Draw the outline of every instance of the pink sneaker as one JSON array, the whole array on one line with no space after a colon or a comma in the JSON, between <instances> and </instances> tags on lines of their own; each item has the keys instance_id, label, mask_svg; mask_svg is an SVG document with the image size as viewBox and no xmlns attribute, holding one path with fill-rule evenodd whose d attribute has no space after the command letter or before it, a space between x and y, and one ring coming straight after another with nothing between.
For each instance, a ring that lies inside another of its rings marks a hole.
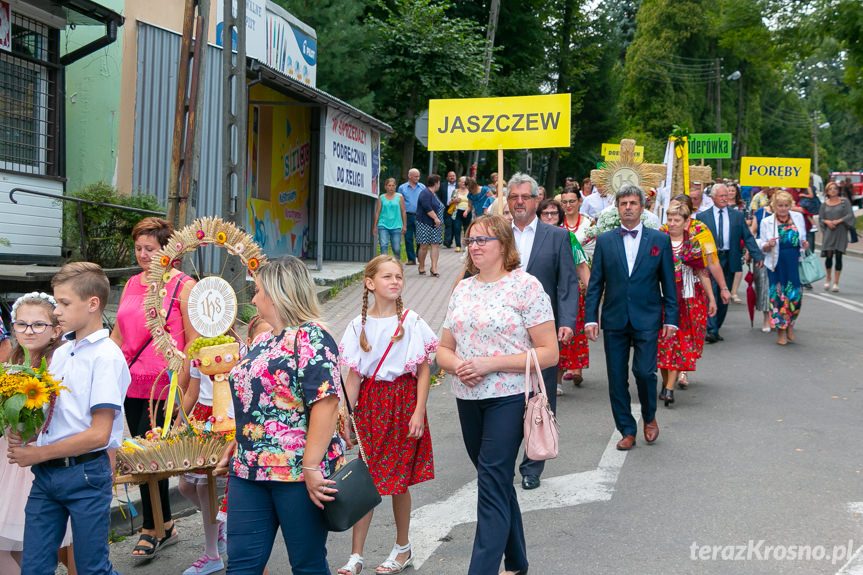
<instances>
[{"instance_id":1,"label":"pink sneaker","mask_svg":"<svg viewBox=\"0 0 863 575\"><path fill-rule=\"evenodd\" d=\"M187 569L183 573L183 575L209 575L225 569L224 564L221 558L222 557L212 558L205 554L204 554Z\"/></svg>"}]
</instances>

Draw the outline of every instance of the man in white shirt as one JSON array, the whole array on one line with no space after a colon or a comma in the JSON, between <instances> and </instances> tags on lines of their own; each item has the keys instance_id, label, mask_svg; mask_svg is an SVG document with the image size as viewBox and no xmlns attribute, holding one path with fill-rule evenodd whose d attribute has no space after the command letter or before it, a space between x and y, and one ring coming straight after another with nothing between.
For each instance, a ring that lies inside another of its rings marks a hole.
<instances>
[{"instance_id":1,"label":"man in white shirt","mask_svg":"<svg viewBox=\"0 0 863 575\"><path fill-rule=\"evenodd\" d=\"M452 216L448 210L451 200L455 195L457 188L457 179L455 171L449 171L446 176L446 181L441 184L437 194L439 199L444 206L443 226L444 230L444 236L443 245L447 248L451 247L453 239L453 231L454 221Z\"/></svg>"},{"instance_id":2,"label":"man in white shirt","mask_svg":"<svg viewBox=\"0 0 863 575\"><path fill-rule=\"evenodd\" d=\"M581 207L580 212L594 220L598 217L599 213L609 206L614 205L614 198L613 194L609 194L605 188L596 186L595 192L585 197Z\"/></svg>"},{"instance_id":3,"label":"man in white shirt","mask_svg":"<svg viewBox=\"0 0 863 575\"><path fill-rule=\"evenodd\" d=\"M703 184L700 182L690 182L690 190L689 194L693 204L695 214L699 213L713 207L714 203L710 196L703 193Z\"/></svg>"},{"instance_id":4,"label":"man in white shirt","mask_svg":"<svg viewBox=\"0 0 863 575\"><path fill-rule=\"evenodd\" d=\"M568 230L542 223L537 216L538 198L538 183L526 174L516 173L509 179L507 205L513 217L512 226L515 241L521 262L520 267L538 279L551 300L559 341L566 342L573 337L577 317L579 292L575 262L573 257ZM540 476L544 468L544 462L531 460L526 457L520 466L523 489L533 489L540 486ZM556 411L557 383L557 365L542 371L549 403L552 411Z\"/></svg>"}]
</instances>

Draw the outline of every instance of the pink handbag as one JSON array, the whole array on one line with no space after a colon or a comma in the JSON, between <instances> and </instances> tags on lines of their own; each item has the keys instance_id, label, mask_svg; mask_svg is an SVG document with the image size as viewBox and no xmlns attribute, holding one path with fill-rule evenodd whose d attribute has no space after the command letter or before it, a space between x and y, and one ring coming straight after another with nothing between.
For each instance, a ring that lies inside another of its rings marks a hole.
<instances>
[{"instance_id":1,"label":"pink handbag","mask_svg":"<svg viewBox=\"0 0 863 575\"><path fill-rule=\"evenodd\" d=\"M524 444L527 457L537 461L555 458L558 454L558 427L553 413L549 405L545 387L535 349L531 348L526 355L525 384ZM532 390L535 392L533 397L529 397ZM535 380L532 374L535 369Z\"/></svg>"}]
</instances>

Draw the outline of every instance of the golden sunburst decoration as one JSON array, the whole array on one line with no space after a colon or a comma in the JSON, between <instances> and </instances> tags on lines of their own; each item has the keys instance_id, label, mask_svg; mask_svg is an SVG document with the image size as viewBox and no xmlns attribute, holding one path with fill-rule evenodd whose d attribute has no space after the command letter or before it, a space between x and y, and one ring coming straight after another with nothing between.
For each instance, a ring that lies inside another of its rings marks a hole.
<instances>
[{"instance_id":1,"label":"golden sunburst decoration","mask_svg":"<svg viewBox=\"0 0 863 575\"><path fill-rule=\"evenodd\" d=\"M635 141L631 139L621 139L619 160L613 160L605 162L605 168L591 171L591 183L605 190L609 193L614 194L623 186L629 184L636 185L646 192L651 188L659 186L665 177L665 164L652 164L636 161L634 157L635 147Z\"/></svg>"}]
</instances>

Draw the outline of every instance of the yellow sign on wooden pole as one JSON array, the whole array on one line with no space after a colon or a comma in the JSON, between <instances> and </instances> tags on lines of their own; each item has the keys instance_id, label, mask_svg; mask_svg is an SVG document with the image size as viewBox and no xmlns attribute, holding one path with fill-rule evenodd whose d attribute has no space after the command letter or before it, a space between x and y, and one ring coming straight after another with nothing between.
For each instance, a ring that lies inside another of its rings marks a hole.
<instances>
[{"instance_id":1,"label":"yellow sign on wooden pole","mask_svg":"<svg viewBox=\"0 0 863 575\"><path fill-rule=\"evenodd\" d=\"M571 111L570 94L555 94L550 95L515 97L429 100L429 126L428 147L429 151L500 149L528 149L558 147L570 147Z\"/></svg>"},{"instance_id":2,"label":"yellow sign on wooden pole","mask_svg":"<svg viewBox=\"0 0 863 575\"><path fill-rule=\"evenodd\" d=\"M740 174L740 184L746 186L767 186L805 188L809 186L810 158L804 158L742 157L741 161Z\"/></svg>"},{"instance_id":3,"label":"yellow sign on wooden pole","mask_svg":"<svg viewBox=\"0 0 863 575\"><path fill-rule=\"evenodd\" d=\"M620 144L608 143L602 143L601 154L606 161L615 161L620 159ZM644 160L644 147L636 145L634 148L634 160L639 162Z\"/></svg>"}]
</instances>

